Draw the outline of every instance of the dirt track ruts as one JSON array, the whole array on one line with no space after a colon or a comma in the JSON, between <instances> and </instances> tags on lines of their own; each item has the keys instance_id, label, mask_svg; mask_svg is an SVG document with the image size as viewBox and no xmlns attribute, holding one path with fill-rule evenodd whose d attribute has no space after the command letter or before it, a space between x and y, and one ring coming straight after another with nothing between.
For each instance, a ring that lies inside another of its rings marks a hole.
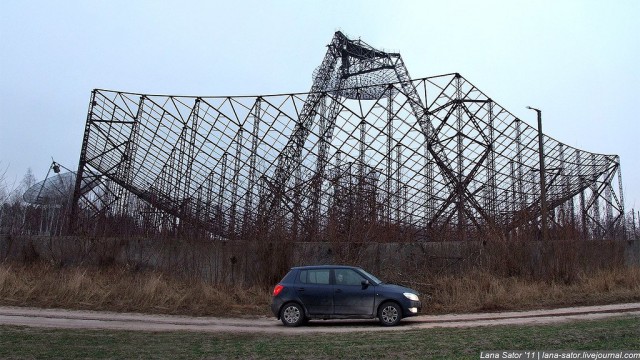
<instances>
[{"instance_id":1,"label":"dirt track ruts","mask_svg":"<svg viewBox=\"0 0 640 360\"><path fill-rule=\"evenodd\" d=\"M194 317L166 315L157 315L53 309L46 309L15 307L0 307L0 325L8 325L51 328L129 330L134 331L186 331L209 332L254 333L278 333L295 334L321 332L326 333L332 332L393 331L445 327L469 327L506 325L546 324L578 320L599 319L615 316L627 315L640 316L640 303L629 303L609 305L575 307L544 310L438 315L423 315L404 319L399 326L390 328L379 326L375 320L310 321L309 325L297 328L287 328L279 321L272 317L238 318Z\"/></svg>"}]
</instances>

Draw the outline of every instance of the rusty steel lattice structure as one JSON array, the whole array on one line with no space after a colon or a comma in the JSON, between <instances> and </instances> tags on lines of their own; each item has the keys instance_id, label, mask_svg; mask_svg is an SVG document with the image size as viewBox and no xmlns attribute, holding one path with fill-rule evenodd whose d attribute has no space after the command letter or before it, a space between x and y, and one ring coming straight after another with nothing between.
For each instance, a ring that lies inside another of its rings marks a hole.
<instances>
[{"instance_id":1,"label":"rusty steel lattice structure","mask_svg":"<svg viewBox=\"0 0 640 360\"><path fill-rule=\"evenodd\" d=\"M363 240L402 236L415 240L475 239L539 232L541 219L540 192L540 167L537 129L515 117L457 73L411 80L400 54L377 50L360 40L351 40L338 31L329 45L326 56L314 74L310 93L224 97L153 95L96 89L92 93L78 170L71 219L75 230L96 233L172 233L198 230L218 239L235 239L275 234L298 240L337 238ZM547 218L552 236L568 226L578 230L581 238L619 237L625 234L623 197L619 156L592 153L574 148L543 134Z\"/></svg>"}]
</instances>

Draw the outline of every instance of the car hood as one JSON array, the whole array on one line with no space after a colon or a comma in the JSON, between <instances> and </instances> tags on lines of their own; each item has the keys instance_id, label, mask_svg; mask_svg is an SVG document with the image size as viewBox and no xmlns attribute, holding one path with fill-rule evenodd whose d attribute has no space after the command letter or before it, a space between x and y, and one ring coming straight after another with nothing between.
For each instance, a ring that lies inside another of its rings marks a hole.
<instances>
[{"instance_id":1,"label":"car hood","mask_svg":"<svg viewBox=\"0 0 640 360\"><path fill-rule=\"evenodd\" d=\"M404 287L399 285L382 283L378 285L379 289L382 290L400 293L407 292L413 293L416 294L420 294L417 291L410 288Z\"/></svg>"}]
</instances>

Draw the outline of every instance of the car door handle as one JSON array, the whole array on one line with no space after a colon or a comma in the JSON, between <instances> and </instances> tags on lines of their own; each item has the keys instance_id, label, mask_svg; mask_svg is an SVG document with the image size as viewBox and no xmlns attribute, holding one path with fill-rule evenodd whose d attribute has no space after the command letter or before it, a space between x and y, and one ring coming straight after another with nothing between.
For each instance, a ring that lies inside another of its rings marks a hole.
<instances>
[{"instance_id":1,"label":"car door handle","mask_svg":"<svg viewBox=\"0 0 640 360\"><path fill-rule=\"evenodd\" d=\"M335 292L338 293L342 293L342 290L340 289L336 289Z\"/></svg>"},{"instance_id":2,"label":"car door handle","mask_svg":"<svg viewBox=\"0 0 640 360\"><path fill-rule=\"evenodd\" d=\"M301 292L304 292L305 288L298 288L297 290Z\"/></svg>"}]
</instances>

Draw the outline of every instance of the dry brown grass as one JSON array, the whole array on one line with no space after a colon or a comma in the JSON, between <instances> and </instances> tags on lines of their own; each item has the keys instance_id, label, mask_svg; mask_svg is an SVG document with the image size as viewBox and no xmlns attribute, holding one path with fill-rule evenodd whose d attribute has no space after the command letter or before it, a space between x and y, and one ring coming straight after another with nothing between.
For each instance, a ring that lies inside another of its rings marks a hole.
<instances>
[{"instance_id":1,"label":"dry brown grass","mask_svg":"<svg viewBox=\"0 0 640 360\"><path fill-rule=\"evenodd\" d=\"M48 264L38 263L28 265L4 263L0 265L0 304L7 305L116 311L219 316L267 315L270 294L266 289L219 286L215 287L198 280L178 279L156 272L134 272L122 267L110 267L106 268L86 267L60 268Z\"/></svg>"},{"instance_id":2,"label":"dry brown grass","mask_svg":"<svg viewBox=\"0 0 640 360\"><path fill-rule=\"evenodd\" d=\"M531 309L564 306L592 305L612 303L640 301L640 267L628 268L602 269L589 274L583 273L579 275L577 279L570 284L563 282L536 280L519 277L499 277L483 271L475 271L459 276L442 276L431 280L431 285L422 290L432 295L432 302L429 311L434 313L451 312L468 312Z\"/></svg>"},{"instance_id":3,"label":"dry brown grass","mask_svg":"<svg viewBox=\"0 0 640 360\"><path fill-rule=\"evenodd\" d=\"M248 288L220 285L214 286L195 279L179 279L160 272L136 271L123 267L59 267L44 263L33 263L28 265L13 263L1 263L0 268L0 304L5 305L153 313L220 316L269 315L270 289L255 287ZM424 313L442 313L530 309L563 306L586 305L636 301L640 301L640 267L599 270L588 274L583 272L570 284L563 282L538 280L522 277L507 277L494 275L486 271L477 270L461 275L446 275L422 279L417 289L431 296L425 305Z\"/></svg>"}]
</instances>

